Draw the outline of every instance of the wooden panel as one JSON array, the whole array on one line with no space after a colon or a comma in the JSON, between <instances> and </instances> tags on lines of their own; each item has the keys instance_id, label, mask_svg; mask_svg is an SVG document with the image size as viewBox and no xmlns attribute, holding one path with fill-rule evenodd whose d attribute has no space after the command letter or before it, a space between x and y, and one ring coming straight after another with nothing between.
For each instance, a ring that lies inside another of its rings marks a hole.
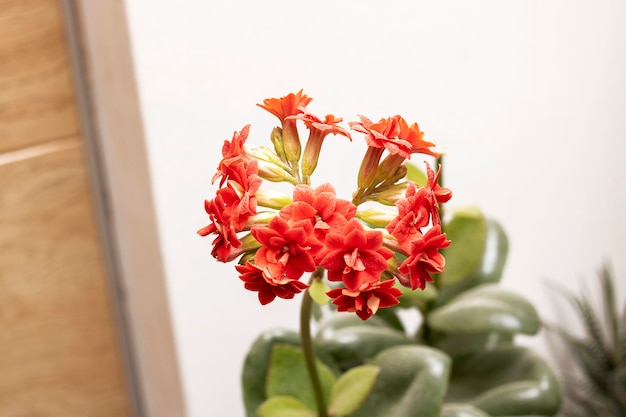
<instances>
[{"instance_id":1,"label":"wooden panel","mask_svg":"<svg viewBox=\"0 0 626 417\"><path fill-rule=\"evenodd\" d=\"M162 257L146 147L128 30L125 1L65 0L78 6L76 15L81 23L82 35L92 103L88 107L95 111L91 119L99 136L98 145L103 163L109 192L107 198L110 226L116 238L119 265L125 293L123 302L129 313L145 415L151 417L181 417L186 415L183 391L177 360L177 355Z\"/></svg>"},{"instance_id":2,"label":"wooden panel","mask_svg":"<svg viewBox=\"0 0 626 417\"><path fill-rule=\"evenodd\" d=\"M17 149L49 140L76 135L78 131L78 127L71 84L71 79L58 0L0 0L0 152Z\"/></svg>"},{"instance_id":3,"label":"wooden panel","mask_svg":"<svg viewBox=\"0 0 626 417\"><path fill-rule=\"evenodd\" d=\"M83 417L128 416L128 408L113 321L88 191L80 141L70 142L62 141L65 149L13 163L0 164L0 292L0 417Z\"/></svg>"}]
</instances>

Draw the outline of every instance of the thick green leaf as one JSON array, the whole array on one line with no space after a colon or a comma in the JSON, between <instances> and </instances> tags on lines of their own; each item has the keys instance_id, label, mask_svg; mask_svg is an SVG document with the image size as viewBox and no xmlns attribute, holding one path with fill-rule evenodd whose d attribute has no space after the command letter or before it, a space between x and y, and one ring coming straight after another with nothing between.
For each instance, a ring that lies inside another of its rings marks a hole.
<instances>
[{"instance_id":1,"label":"thick green leaf","mask_svg":"<svg viewBox=\"0 0 626 417\"><path fill-rule=\"evenodd\" d=\"M427 176L425 172L420 169L416 166L409 162L405 162L404 166L405 165L407 169L406 178L410 181L414 182L419 186L424 186L427 182Z\"/></svg>"},{"instance_id":2,"label":"thick green leaf","mask_svg":"<svg viewBox=\"0 0 626 417\"><path fill-rule=\"evenodd\" d=\"M299 335L295 332L281 329L276 329L267 331L260 335L253 344L245 358L242 375L243 399L247 417L257 417L256 412L257 408L267 399L266 388L267 375L273 347L276 344L287 344L298 346L300 343Z\"/></svg>"},{"instance_id":3,"label":"thick green leaf","mask_svg":"<svg viewBox=\"0 0 626 417\"><path fill-rule=\"evenodd\" d=\"M275 344L274 346L268 373L267 390L267 396L270 398L276 396L291 396L296 398L308 407L312 409L317 409L316 405L315 398L302 351L300 348L288 345ZM324 365L319 361L317 361L317 367L325 398L327 404L330 397L330 391L335 381L335 377L330 369Z\"/></svg>"},{"instance_id":4,"label":"thick green leaf","mask_svg":"<svg viewBox=\"0 0 626 417\"><path fill-rule=\"evenodd\" d=\"M520 347L506 347L461 358L455 359L446 402L470 403L494 417L505 416L552 416L558 411L560 404L560 392L556 376L545 361L528 349Z\"/></svg>"},{"instance_id":5,"label":"thick green leaf","mask_svg":"<svg viewBox=\"0 0 626 417\"><path fill-rule=\"evenodd\" d=\"M344 313L336 313L334 314L328 315L319 325L317 336L323 339L330 337L338 330L355 326L360 327L365 326L391 328L391 327L386 321L375 315L364 321L354 314Z\"/></svg>"},{"instance_id":6,"label":"thick green leaf","mask_svg":"<svg viewBox=\"0 0 626 417\"><path fill-rule=\"evenodd\" d=\"M318 414L314 411L310 409L296 398L288 396L275 396L264 402L259 408L257 412L259 417L316 417Z\"/></svg>"},{"instance_id":7,"label":"thick green leaf","mask_svg":"<svg viewBox=\"0 0 626 417\"><path fill-rule=\"evenodd\" d=\"M400 302L399 306L407 308L410 307L417 307L420 311L424 311L427 303L436 299L438 295L438 291L433 283L427 283L424 290L419 289L415 290L405 287L399 284L395 286L400 289L403 293L399 300Z\"/></svg>"},{"instance_id":8,"label":"thick green leaf","mask_svg":"<svg viewBox=\"0 0 626 417\"><path fill-rule=\"evenodd\" d=\"M478 266L469 276L454 284L448 284L444 282L440 290L438 299L436 304L440 305L444 304L459 294L484 283L496 283L500 281L505 266L509 248L508 238L502 226L496 221L492 219L486 219L486 237L485 248L482 257Z\"/></svg>"},{"instance_id":9,"label":"thick green leaf","mask_svg":"<svg viewBox=\"0 0 626 417\"><path fill-rule=\"evenodd\" d=\"M446 259L445 271L439 275L438 279L442 286L456 283L470 276L479 266L484 254L487 235L487 225L486 220L481 211L476 208L464 208L466 209L456 211L449 223L445 225L445 230L447 237L451 242L450 246L446 249L442 251Z\"/></svg>"},{"instance_id":10,"label":"thick green leaf","mask_svg":"<svg viewBox=\"0 0 626 417\"><path fill-rule=\"evenodd\" d=\"M264 402L267 398L267 378L270 361L274 345L278 344L296 346L300 346L300 339L298 333L289 330L279 329L274 329L262 333L254 342L245 358L242 375L242 383L244 404L247 417L256 417L256 411L260 404ZM315 353L320 360L336 374L339 374L339 369L333 358L323 350L316 346Z\"/></svg>"},{"instance_id":11,"label":"thick green leaf","mask_svg":"<svg viewBox=\"0 0 626 417\"><path fill-rule=\"evenodd\" d=\"M429 341L429 345L441 350L454 358L483 351L490 350L512 345L514 336L512 333L491 331L489 332L463 333L445 333L433 331Z\"/></svg>"},{"instance_id":12,"label":"thick green leaf","mask_svg":"<svg viewBox=\"0 0 626 417\"><path fill-rule=\"evenodd\" d=\"M513 333L536 334L540 327L540 320L534 307L528 300L517 294L501 288L494 284L484 284L462 294L446 304L432 311L427 317L427 323L433 329L448 333L466 333L495 331Z\"/></svg>"},{"instance_id":13,"label":"thick green leaf","mask_svg":"<svg viewBox=\"0 0 626 417\"><path fill-rule=\"evenodd\" d=\"M412 343L404 333L391 327L383 320L374 316L364 322L354 315L338 314L332 316L321 325L315 339L317 345L326 352L332 356L342 369L346 369L363 364L367 360L373 357L384 349L394 346Z\"/></svg>"},{"instance_id":14,"label":"thick green leaf","mask_svg":"<svg viewBox=\"0 0 626 417\"><path fill-rule=\"evenodd\" d=\"M384 350L372 360L371 364L380 367L380 372L369 395L359 409L350 417L438 417L445 394L450 370L450 360L448 356L437 350L422 346L412 346L397 346Z\"/></svg>"},{"instance_id":15,"label":"thick green leaf","mask_svg":"<svg viewBox=\"0 0 626 417\"><path fill-rule=\"evenodd\" d=\"M392 328L397 330L403 333L405 333L404 325L401 320L398 314L399 309L395 308L382 308L377 311L375 317L385 321L386 324Z\"/></svg>"},{"instance_id":16,"label":"thick green leaf","mask_svg":"<svg viewBox=\"0 0 626 417\"><path fill-rule=\"evenodd\" d=\"M326 304L330 299L326 294L330 289L326 282L321 279L314 279L311 285L308 289L309 293L311 297L317 304L322 305Z\"/></svg>"},{"instance_id":17,"label":"thick green leaf","mask_svg":"<svg viewBox=\"0 0 626 417\"><path fill-rule=\"evenodd\" d=\"M331 401L329 407L329 413L334 416L338 417L347 415L357 410L371 390L373 386L380 369L372 365L365 365L353 368L342 375L337 381L333 387L331 393Z\"/></svg>"},{"instance_id":18,"label":"thick green leaf","mask_svg":"<svg viewBox=\"0 0 626 417\"><path fill-rule=\"evenodd\" d=\"M483 411L469 404L459 404L451 403L449 404L444 404L441 412L440 417L491 417Z\"/></svg>"}]
</instances>

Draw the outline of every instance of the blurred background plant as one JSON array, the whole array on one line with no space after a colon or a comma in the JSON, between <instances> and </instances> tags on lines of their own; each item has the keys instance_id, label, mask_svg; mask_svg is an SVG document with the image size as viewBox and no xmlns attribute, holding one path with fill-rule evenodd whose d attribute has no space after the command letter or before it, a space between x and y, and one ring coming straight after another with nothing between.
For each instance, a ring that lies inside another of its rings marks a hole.
<instances>
[{"instance_id":1,"label":"blurred background plant","mask_svg":"<svg viewBox=\"0 0 626 417\"><path fill-rule=\"evenodd\" d=\"M615 279L608 266L604 265L599 274L598 281L601 287L601 305L595 308L591 305L589 294L576 295L564 287L552 285L556 292L566 300L583 330L582 336L572 331L572 315L563 315L567 320L549 326L550 330L556 334L566 347L567 355L563 356L558 352L563 364L562 369L563 406L559 415L565 417L584 417L588 416L611 417L626 417L626 302L622 307L621 314L614 287Z\"/></svg>"}]
</instances>

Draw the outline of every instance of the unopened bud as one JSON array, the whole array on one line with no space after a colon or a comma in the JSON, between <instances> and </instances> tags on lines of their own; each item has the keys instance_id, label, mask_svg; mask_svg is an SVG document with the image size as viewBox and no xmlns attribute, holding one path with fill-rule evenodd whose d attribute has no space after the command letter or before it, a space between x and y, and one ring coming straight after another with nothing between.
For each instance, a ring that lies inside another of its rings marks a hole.
<instances>
[{"instance_id":1,"label":"unopened bud","mask_svg":"<svg viewBox=\"0 0 626 417\"><path fill-rule=\"evenodd\" d=\"M308 140L306 144L302 160L302 174L307 177L311 175L314 171L317 165L322 145L324 139L324 135L317 131L312 130Z\"/></svg>"},{"instance_id":2,"label":"unopened bud","mask_svg":"<svg viewBox=\"0 0 626 417\"><path fill-rule=\"evenodd\" d=\"M357 210L356 217L365 222L369 225L376 227L384 228L398 215L397 211L387 209L371 208L361 210Z\"/></svg>"},{"instance_id":3,"label":"unopened bud","mask_svg":"<svg viewBox=\"0 0 626 417\"><path fill-rule=\"evenodd\" d=\"M296 183L294 178L289 172L270 163L259 161L259 169L258 173L259 177L272 182L288 182L294 184Z\"/></svg>"},{"instance_id":4,"label":"unopened bud","mask_svg":"<svg viewBox=\"0 0 626 417\"><path fill-rule=\"evenodd\" d=\"M236 248L232 247L226 257L222 262L230 262L234 260L243 254L254 253L262 245L249 233L240 239L241 244Z\"/></svg>"},{"instance_id":5,"label":"unopened bud","mask_svg":"<svg viewBox=\"0 0 626 417\"><path fill-rule=\"evenodd\" d=\"M407 171L407 170L406 166L402 165L401 165L396 168L395 172L391 173L390 174L383 182L385 184L393 185L394 184L400 180L406 177Z\"/></svg>"},{"instance_id":6,"label":"unopened bud","mask_svg":"<svg viewBox=\"0 0 626 417\"><path fill-rule=\"evenodd\" d=\"M358 187L362 189L369 187L373 184L378 168L380 158L385 148L372 147L370 146L366 152L360 167L358 178Z\"/></svg>"},{"instance_id":7,"label":"unopened bud","mask_svg":"<svg viewBox=\"0 0 626 417\"><path fill-rule=\"evenodd\" d=\"M281 161L277 154L267 147L259 146L247 146L245 148L246 153L258 160L258 175L264 179L273 182L287 182L294 183L295 181L288 168L283 161Z\"/></svg>"},{"instance_id":8,"label":"unopened bud","mask_svg":"<svg viewBox=\"0 0 626 417\"><path fill-rule=\"evenodd\" d=\"M283 121L282 137L282 141L286 158L293 166L297 166L300 159L301 153L301 146L298 132L296 122L296 120L291 120L287 119Z\"/></svg>"},{"instance_id":9,"label":"unopened bud","mask_svg":"<svg viewBox=\"0 0 626 417\"><path fill-rule=\"evenodd\" d=\"M272 131L270 135L270 139L274 147L276 154L282 161L286 162L287 160L286 156L283 142L282 129L279 127L275 127Z\"/></svg>"},{"instance_id":10,"label":"unopened bud","mask_svg":"<svg viewBox=\"0 0 626 417\"><path fill-rule=\"evenodd\" d=\"M250 217L246 225L246 229L250 229L253 227L263 226L267 226L269 223L277 214L276 212L267 211L263 211L256 214ZM248 239L256 241L251 235Z\"/></svg>"},{"instance_id":11,"label":"unopened bud","mask_svg":"<svg viewBox=\"0 0 626 417\"><path fill-rule=\"evenodd\" d=\"M275 190L259 189L255 195L257 201L257 205L278 210L282 209L285 206L293 202L293 200L291 196L285 193Z\"/></svg>"},{"instance_id":12,"label":"unopened bud","mask_svg":"<svg viewBox=\"0 0 626 417\"><path fill-rule=\"evenodd\" d=\"M390 154L381 161L378 167L374 181L374 183L378 184L382 182L394 183L398 180L391 182L388 180L392 177L396 177L398 173L398 169L403 166L402 165L406 158L398 154ZM406 167L403 172L406 174ZM398 178L399 179L403 177L403 175Z\"/></svg>"},{"instance_id":13,"label":"unopened bud","mask_svg":"<svg viewBox=\"0 0 626 417\"><path fill-rule=\"evenodd\" d=\"M385 205L393 206L400 199L405 197L405 194L407 185L406 181L401 183L390 186L384 190L376 193L374 200L378 202Z\"/></svg>"}]
</instances>

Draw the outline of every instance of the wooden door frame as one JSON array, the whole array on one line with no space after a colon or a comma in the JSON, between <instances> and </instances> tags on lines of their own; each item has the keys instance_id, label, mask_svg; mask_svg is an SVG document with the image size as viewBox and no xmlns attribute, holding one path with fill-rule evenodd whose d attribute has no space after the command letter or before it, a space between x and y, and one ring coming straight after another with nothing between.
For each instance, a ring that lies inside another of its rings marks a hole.
<instances>
[{"instance_id":1,"label":"wooden door frame","mask_svg":"<svg viewBox=\"0 0 626 417\"><path fill-rule=\"evenodd\" d=\"M111 296L116 315L133 413L136 417L185 417L184 398L180 375L161 253L143 125L136 82L124 1L61 0L69 49L73 68L77 103L91 176L94 202L98 217L110 282Z\"/></svg>"}]
</instances>

